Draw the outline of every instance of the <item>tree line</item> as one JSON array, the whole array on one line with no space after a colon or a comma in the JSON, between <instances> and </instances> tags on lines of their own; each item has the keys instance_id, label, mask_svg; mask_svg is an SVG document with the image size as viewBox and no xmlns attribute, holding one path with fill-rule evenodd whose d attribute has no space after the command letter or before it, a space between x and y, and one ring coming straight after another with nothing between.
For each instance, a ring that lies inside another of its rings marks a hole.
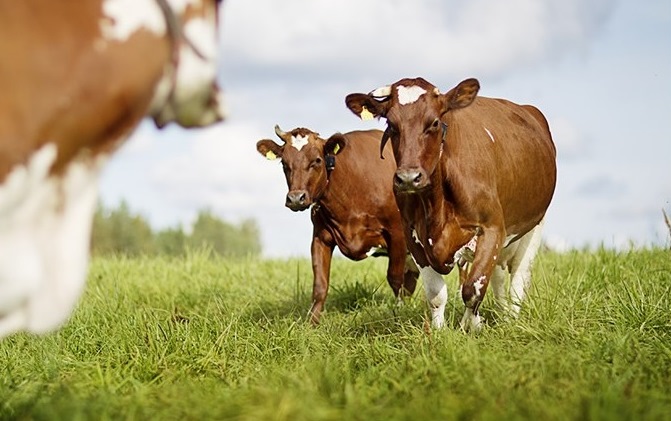
<instances>
[{"instance_id":1,"label":"tree line","mask_svg":"<svg viewBox=\"0 0 671 421\"><path fill-rule=\"evenodd\" d=\"M209 210L200 210L188 233L180 226L154 231L148 222L142 215L132 212L126 202L122 201L117 208L108 208L99 202L94 216L92 232L91 250L93 255L106 255L115 254L131 256L152 255L182 256L190 249L208 248L213 254L225 257L238 257L259 256L262 250L259 227L253 219L244 220L236 225L220 219Z\"/></svg>"}]
</instances>

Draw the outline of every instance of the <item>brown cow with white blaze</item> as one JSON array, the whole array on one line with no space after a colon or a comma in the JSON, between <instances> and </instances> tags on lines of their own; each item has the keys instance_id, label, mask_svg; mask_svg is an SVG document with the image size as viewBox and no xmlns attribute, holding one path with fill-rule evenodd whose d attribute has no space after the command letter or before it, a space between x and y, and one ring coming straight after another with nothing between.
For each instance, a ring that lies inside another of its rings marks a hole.
<instances>
[{"instance_id":1,"label":"brown cow with white blaze","mask_svg":"<svg viewBox=\"0 0 671 421\"><path fill-rule=\"evenodd\" d=\"M379 160L379 146L382 135L380 130L356 131L343 134L338 133L325 140L309 129L298 128L286 133L276 126L275 133L283 141L282 146L267 138L257 143L257 150L268 159L280 158L289 190L286 196L286 206L295 211L301 211L311 207L311 216L313 227L311 254L314 279L313 288L313 302L309 315L313 324L319 323L329 286L331 260L335 245L347 257L353 260L361 260L377 249L386 249L389 257L387 280L397 298L414 293L418 272L408 255L400 214L394 199L392 180L396 167L392 159Z\"/></svg>"},{"instance_id":2,"label":"brown cow with white blaze","mask_svg":"<svg viewBox=\"0 0 671 421\"><path fill-rule=\"evenodd\" d=\"M423 78L405 79L367 94L351 94L346 97L346 106L360 118L383 117L388 121L382 145L390 139L397 166L394 177L394 192L402 215L408 247L420 270L435 327L443 327L447 292L442 275L449 273L455 264L471 262L467 273L462 275L461 294L466 307L460 326L466 330L480 328L479 307L491 280L497 300L507 308L504 287L505 268L511 273L510 293L512 301L511 313L516 316L530 280L531 266L541 242L542 221L553 196L556 182L556 152L547 121L538 109L529 105L519 105L503 99L478 97L479 83L474 79L465 80L445 94Z\"/></svg>"},{"instance_id":3,"label":"brown cow with white blaze","mask_svg":"<svg viewBox=\"0 0 671 421\"><path fill-rule=\"evenodd\" d=\"M223 119L223 111L216 79L218 0L82 0L76 1L0 0L0 203L0 338L16 331L43 333L54 329L67 319L81 292L86 278L92 220L97 197L98 181L103 164L148 114L160 128L173 120L184 127L206 126Z\"/></svg>"}]
</instances>

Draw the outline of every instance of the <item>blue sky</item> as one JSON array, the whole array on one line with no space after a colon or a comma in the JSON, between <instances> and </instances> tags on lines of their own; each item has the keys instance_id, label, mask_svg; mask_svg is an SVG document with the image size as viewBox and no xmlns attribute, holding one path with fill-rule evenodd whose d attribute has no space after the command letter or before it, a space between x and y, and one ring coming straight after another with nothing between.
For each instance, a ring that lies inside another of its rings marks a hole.
<instances>
[{"instance_id":1,"label":"blue sky","mask_svg":"<svg viewBox=\"0 0 671 421\"><path fill-rule=\"evenodd\" d=\"M583 0L471 0L365 1L227 0L223 6L220 80L226 94L230 115L227 121L207 129L186 130L171 126L159 131L146 120L110 162L103 175L100 200L112 207L124 199L157 229L178 225L189 226L199 209L208 208L231 223L253 217L261 228L265 256L309 256L311 225L308 213L294 213L283 207L286 186L279 163L264 160L255 150L256 140L274 137L273 126L278 123L285 131L299 126L311 128L326 137L333 133L382 126L384 122L361 122L343 106L346 93L366 92L404 77L422 76L445 91L467 77L479 78L482 96L501 97L538 106L548 118L558 151L558 186L547 216L544 237L547 243L558 248L593 246L621 247L670 244L661 209L671 215L671 3L667 0L635 1Z\"/></svg>"}]
</instances>

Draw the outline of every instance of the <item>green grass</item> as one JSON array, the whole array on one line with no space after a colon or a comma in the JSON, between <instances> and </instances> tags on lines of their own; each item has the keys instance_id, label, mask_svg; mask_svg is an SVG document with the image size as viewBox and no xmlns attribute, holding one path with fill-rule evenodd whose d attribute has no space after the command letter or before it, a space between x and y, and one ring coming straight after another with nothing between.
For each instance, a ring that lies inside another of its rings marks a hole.
<instances>
[{"instance_id":1,"label":"green grass","mask_svg":"<svg viewBox=\"0 0 671 421\"><path fill-rule=\"evenodd\" d=\"M489 325L478 335L462 333L456 328L464 305L456 299L456 274L449 276L448 330L429 330L422 289L402 307L396 306L384 278L385 258L354 263L340 258L333 263L331 288L322 325L314 329L305 323L311 295L311 272L309 259L232 261L211 259L204 253L193 253L184 259L140 258L97 258L92 262L86 291L72 319L59 332L41 337L19 334L0 341L0 419L89 420L196 420L219 419L246 420L656 420L671 419L671 252L663 250L604 251L540 255L535 266L533 289L518 321L507 321L497 315L489 293L483 308Z\"/></svg>"}]
</instances>

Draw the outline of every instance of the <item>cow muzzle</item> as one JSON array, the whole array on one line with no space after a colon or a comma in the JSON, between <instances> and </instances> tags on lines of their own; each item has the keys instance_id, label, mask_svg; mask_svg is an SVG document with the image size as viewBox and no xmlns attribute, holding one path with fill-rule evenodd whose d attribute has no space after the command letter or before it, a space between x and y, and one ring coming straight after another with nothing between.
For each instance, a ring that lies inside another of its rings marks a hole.
<instances>
[{"instance_id":1,"label":"cow muzzle","mask_svg":"<svg viewBox=\"0 0 671 421\"><path fill-rule=\"evenodd\" d=\"M406 193L413 193L422 190L428 186L428 178L425 172L418 168L400 168L396 170L394 177L394 188L397 192Z\"/></svg>"},{"instance_id":2,"label":"cow muzzle","mask_svg":"<svg viewBox=\"0 0 671 421\"><path fill-rule=\"evenodd\" d=\"M310 204L309 196L306 190L295 190L289 192L286 197L285 206L294 211L302 211L308 208Z\"/></svg>"}]
</instances>

